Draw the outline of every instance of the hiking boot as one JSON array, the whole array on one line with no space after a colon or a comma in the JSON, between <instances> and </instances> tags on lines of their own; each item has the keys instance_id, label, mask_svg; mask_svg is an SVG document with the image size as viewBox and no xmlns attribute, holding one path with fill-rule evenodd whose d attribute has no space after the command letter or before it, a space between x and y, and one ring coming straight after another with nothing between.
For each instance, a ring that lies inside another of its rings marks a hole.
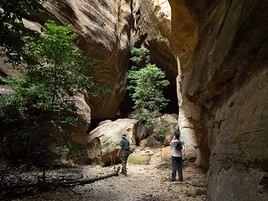
<instances>
[{"instance_id":1,"label":"hiking boot","mask_svg":"<svg viewBox=\"0 0 268 201\"><path fill-rule=\"evenodd\" d=\"M119 173L122 175L127 176L127 173L123 172Z\"/></svg>"}]
</instances>

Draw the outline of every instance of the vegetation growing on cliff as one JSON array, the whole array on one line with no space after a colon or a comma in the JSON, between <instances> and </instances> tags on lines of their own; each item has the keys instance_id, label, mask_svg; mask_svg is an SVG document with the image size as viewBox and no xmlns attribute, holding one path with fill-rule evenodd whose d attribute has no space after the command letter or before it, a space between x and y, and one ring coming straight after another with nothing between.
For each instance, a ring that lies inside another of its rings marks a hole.
<instances>
[{"instance_id":1,"label":"vegetation growing on cliff","mask_svg":"<svg viewBox=\"0 0 268 201\"><path fill-rule=\"evenodd\" d=\"M134 117L144 122L148 125L152 124L153 120L156 116L167 104L168 100L164 96L163 91L165 87L169 85L169 81L165 80L165 73L159 68L155 64L151 64L148 62L149 50L145 48L134 48L131 52L132 57L131 58L133 65L128 75L129 83L128 90L129 88L131 98L134 103Z\"/></svg>"}]
</instances>

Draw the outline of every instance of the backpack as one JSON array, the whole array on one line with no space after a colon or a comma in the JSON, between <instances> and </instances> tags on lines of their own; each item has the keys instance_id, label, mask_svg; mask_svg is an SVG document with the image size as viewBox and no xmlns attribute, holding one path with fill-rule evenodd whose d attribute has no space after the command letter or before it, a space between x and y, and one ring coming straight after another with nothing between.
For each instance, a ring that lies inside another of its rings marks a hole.
<instances>
[{"instance_id":1,"label":"backpack","mask_svg":"<svg viewBox=\"0 0 268 201\"><path fill-rule=\"evenodd\" d=\"M176 145L176 149L180 151L181 150L183 149L183 146L181 141L179 141Z\"/></svg>"}]
</instances>

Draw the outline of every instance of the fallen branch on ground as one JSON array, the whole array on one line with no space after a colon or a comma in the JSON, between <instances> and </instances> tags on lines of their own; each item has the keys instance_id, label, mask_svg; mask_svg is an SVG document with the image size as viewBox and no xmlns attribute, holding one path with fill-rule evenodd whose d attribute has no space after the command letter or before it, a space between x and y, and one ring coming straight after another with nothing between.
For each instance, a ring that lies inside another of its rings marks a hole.
<instances>
[{"instance_id":1,"label":"fallen branch on ground","mask_svg":"<svg viewBox=\"0 0 268 201\"><path fill-rule=\"evenodd\" d=\"M60 187L70 187L80 185L84 185L96 182L96 181L119 175L119 173L120 167L118 167L116 171L110 174L105 175L90 179L77 180L67 181L52 181L40 180L36 183L28 184L22 184L10 186L0 186L0 192L7 191L23 189L36 188L43 190L41 189L54 189Z\"/></svg>"}]
</instances>

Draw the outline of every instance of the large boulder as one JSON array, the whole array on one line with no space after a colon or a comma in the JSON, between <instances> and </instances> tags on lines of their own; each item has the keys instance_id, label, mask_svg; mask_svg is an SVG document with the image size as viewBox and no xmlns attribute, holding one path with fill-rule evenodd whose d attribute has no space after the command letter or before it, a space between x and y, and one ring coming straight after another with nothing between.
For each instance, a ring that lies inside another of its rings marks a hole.
<instances>
[{"instance_id":1,"label":"large boulder","mask_svg":"<svg viewBox=\"0 0 268 201\"><path fill-rule=\"evenodd\" d=\"M136 144L136 138L137 126L139 125L138 120L132 119L119 119L115 121L107 121L100 123L102 124L92 131L90 133L88 137L88 157L93 161L95 160L100 161L106 164L110 164L118 161L119 159L117 154L120 149L119 143L122 138L122 134L126 134L128 139L130 143L131 149L135 148Z\"/></svg>"},{"instance_id":2,"label":"large boulder","mask_svg":"<svg viewBox=\"0 0 268 201\"><path fill-rule=\"evenodd\" d=\"M136 145L140 145L140 143L143 139L147 138L149 133L147 128L142 122L138 122L135 126L136 131L134 132L136 133L135 138Z\"/></svg>"},{"instance_id":3,"label":"large boulder","mask_svg":"<svg viewBox=\"0 0 268 201\"><path fill-rule=\"evenodd\" d=\"M149 147L154 147L160 143L158 142L157 141L154 135L151 135L145 139L141 140L140 145L142 148Z\"/></svg>"},{"instance_id":4,"label":"large boulder","mask_svg":"<svg viewBox=\"0 0 268 201\"><path fill-rule=\"evenodd\" d=\"M78 93L74 98L75 104L77 108L80 119L79 125L73 128L74 130L74 132L73 141L80 144L86 144L87 140L87 131L91 122L91 110L87 103L85 101L84 94L80 93Z\"/></svg>"}]
</instances>

